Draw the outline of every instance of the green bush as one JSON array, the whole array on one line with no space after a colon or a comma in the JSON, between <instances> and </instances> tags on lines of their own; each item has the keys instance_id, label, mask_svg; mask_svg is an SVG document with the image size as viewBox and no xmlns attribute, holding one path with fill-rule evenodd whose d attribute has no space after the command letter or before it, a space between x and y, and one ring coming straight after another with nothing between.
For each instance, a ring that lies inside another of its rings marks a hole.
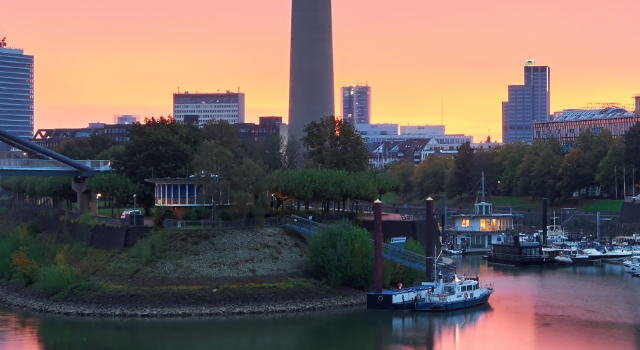
<instances>
[{"instance_id":1,"label":"green bush","mask_svg":"<svg viewBox=\"0 0 640 350\"><path fill-rule=\"evenodd\" d=\"M360 288L366 288L372 285L373 277L373 245L371 241L369 232L364 229L356 227L347 221L342 221L335 224L322 227L315 236L308 239L308 250L306 268L314 277L328 281L331 286L345 285Z\"/></svg>"},{"instance_id":2,"label":"green bush","mask_svg":"<svg viewBox=\"0 0 640 350\"><path fill-rule=\"evenodd\" d=\"M204 207L194 207L191 212L190 215L190 220L206 220L211 219L211 209Z\"/></svg>"},{"instance_id":3,"label":"green bush","mask_svg":"<svg viewBox=\"0 0 640 350\"><path fill-rule=\"evenodd\" d=\"M20 241L19 237L16 233L12 232L2 232L0 240L0 280L7 280L11 278L15 270L12 260L13 253L18 249L20 245Z\"/></svg>"},{"instance_id":4,"label":"green bush","mask_svg":"<svg viewBox=\"0 0 640 350\"><path fill-rule=\"evenodd\" d=\"M83 276L72 267L66 264L55 264L48 267L40 268L38 275L38 279L41 289L49 295L56 295L79 283L83 281Z\"/></svg>"},{"instance_id":5,"label":"green bush","mask_svg":"<svg viewBox=\"0 0 640 350\"><path fill-rule=\"evenodd\" d=\"M129 250L127 254L131 258L140 260L145 264L159 259L163 251L163 241L162 234L158 233L154 233L149 236L136 242Z\"/></svg>"},{"instance_id":6,"label":"green bush","mask_svg":"<svg viewBox=\"0 0 640 350\"><path fill-rule=\"evenodd\" d=\"M153 225L154 229L158 230L163 228L163 221L166 219L176 219L176 217L172 210L168 209L159 209L155 211L153 221Z\"/></svg>"}]
</instances>

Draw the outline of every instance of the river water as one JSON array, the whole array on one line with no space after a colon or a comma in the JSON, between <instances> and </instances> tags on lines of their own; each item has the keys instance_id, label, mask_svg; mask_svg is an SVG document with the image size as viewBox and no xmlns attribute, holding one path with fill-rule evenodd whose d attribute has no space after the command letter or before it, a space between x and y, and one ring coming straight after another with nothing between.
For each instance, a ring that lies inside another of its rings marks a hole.
<instances>
[{"instance_id":1,"label":"river water","mask_svg":"<svg viewBox=\"0 0 640 350\"><path fill-rule=\"evenodd\" d=\"M594 349L607 350L640 349L640 279L625 273L620 263L595 266L548 268L518 268L488 265L478 255L458 258L459 270L479 270L482 284L492 282L496 289L488 306L453 313L437 314L406 312L367 311L363 308L337 311L290 315L178 320L111 320L41 315L0 308L0 349L46 349L65 350L88 349L238 349L271 349L275 350L304 349L468 349Z\"/></svg>"}]
</instances>

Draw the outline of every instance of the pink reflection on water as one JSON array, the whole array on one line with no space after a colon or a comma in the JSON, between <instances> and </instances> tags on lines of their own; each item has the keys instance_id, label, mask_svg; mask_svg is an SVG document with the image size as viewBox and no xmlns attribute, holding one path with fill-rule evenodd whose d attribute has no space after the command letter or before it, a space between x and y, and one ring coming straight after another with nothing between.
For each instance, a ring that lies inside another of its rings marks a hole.
<instances>
[{"instance_id":1,"label":"pink reflection on water","mask_svg":"<svg viewBox=\"0 0 640 350\"><path fill-rule=\"evenodd\" d=\"M44 348L38 339L38 328L39 322L36 318L26 317L18 317L14 315L6 314L0 312L0 348L4 350L40 350Z\"/></svg>"}]
</instances>

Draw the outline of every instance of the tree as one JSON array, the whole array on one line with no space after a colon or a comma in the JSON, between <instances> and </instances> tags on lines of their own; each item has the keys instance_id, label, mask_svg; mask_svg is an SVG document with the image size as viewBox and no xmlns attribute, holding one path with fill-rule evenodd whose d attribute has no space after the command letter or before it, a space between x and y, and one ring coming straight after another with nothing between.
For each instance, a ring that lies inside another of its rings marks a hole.
<instances>
[{"instance_id":1,"label":"tree","mask_svg":"<svg viewBox=\"0 0 640 350\"><path fill-rule=\"evenodd\" d=\"M467 142L458 147L457 155L455 155L452 169L446 183L446 193L448 198L452 198L457 195L461 195L471 190L471 174L473 162L474 151L469 142Z\"/></svg>"},{"instance_id":2,"label":"tree","mask_svg":"<svg viewBox=\"0 0 640 350\"><path fill-rule=\"evenodd\" d=\"M125 145L123 151L112 161L112 169L130 178L133 183L140 185L141 192L138 197L147 215L154 203L154 186L145 182L145 179L156 178L169 178L188 177L194 173L192 165L193 157L201 142L200 134L198 129L195 125L177 123L171 117L165 118L158 118L145 119L145 124L134 123L129 132L130 141Z\"/></svg>"},{"instance_id":3,"label":"tree","mask_svg":"<svg viewBox=\"0 0 640 350\"><path fill-rule=\"evenodd\" d=\"M297 169L302 167L304 159L303 150L303 145L298 139L292 138L287 141L284 152L282 155L282 165L284 169Z\"/></svg>"},{"instance_id":4,"label":"tree","mask_svg":"<svg viewBox=\"0 0 640 350\"><path fill-rule=\"evenodd\" d=\"M497 154L495 160L497 177L500 182L500 190L509 193L515 193L519 187L519 180L518 171L524 159L527 152L531 146L523 142L515 142L517 143L508 144L501 147L497 150Z\"/></svg>"},{"instance_id":5,"label":"tree","mask_svg":"<svg viewBox=\"0 0 640 350\"><path fill-rule=\"evenodd\" d=\"M94 160L98 154L116 145L115 141L105 134L97 134L87 137L65 140L55 147L53 149L54 151L72 159L81 160Z\"/></svg>"},{"instance_id":6,"label":"tree","mask_svg":"<svg viewBox=\"0 0 640 350\"><path fill-rule=\"evenodd\" d=\"M197 184L201 189L204 196L198 197L202 204L212 204L215 213L215 208L226 200L230 200L231 192L231 180L235 175L235 168L236 164L233 153L220 145L218 142L210 140L203 143L199 151L194 158L195 179Z\"/></svg>"},{"instance_id":7,"label":"tree","mask_svg":"<svg viewBox=\"0 0 640 350\"><path fill-rule=\"evenodd\" d=\"M121 174L110 172L99 173L89 180L88 187L90 190L102 194L111 204L111 216L114 217L114 206L120 209L119 204L119 200L123 198L130 198L136 191L136 187L130 179Z\"/></svg>"},{"instance_id":8,"label":"tree","mask_svg":"<svg viewBox=\"0 0 640 350\"><path fill-rule=\"evenodd\" d=\"M596 140L596 136L589 127L580 133L573 147L574 148L579 148L586 154L590 153L595 144Z\"/></svg>"},{"instance_id":9,"label":"tree","mask_svg":"<svg viewBox=\"0 0 640 350\"><path fill-rule=\"evenodd\" d=\"M634 125L630 128L625 136L624 140L625 148L625 164L634 166L636 169L640 169L640 122Z\"/></svg>"},{"instance_id":10,"label":"tree","mask_svg":"<svg viewBox=\"0 0 640 350\"><path fill-rule=\"evenodd\" d=\"M120 146L118 145L110 148L97 154L95 158L97 160L113 160L117 158L124 150L124 146Z\"/></svg>"},{"instance_id":11,"label":"tree","mask_svg":"<svg viewBox=\"0 0 640 350\"><path fill-rule=\"evenodd\" d=\"M560 179L559 188L564 198L568 198L573 192L578 191L588 186L589 183L586 165L586 156L580 148L574 148L565 156L558 172Z\"/></svg>"},{"instance_id":12,"label":"tree","mask_svg":"<svg viewBox=\"0 0 640 350\"><path fill-rule=\"evenodd\" d=\"M618 185L622 186L622 172L621 170L624 165L625 155L627 153L625 149L626 142L621 139L614 139L609 150L608 151L606 157L603 158L598 165L595 181L603 187L612 189L615 193L616 176Z\"/></svg>"},{"instance_id":13,"label":"tree","mask_svg":"<svg viewBox=\"0 0 640 350\"><path fill-rule=\"evenodd\" d=\"M414 192L413 182L411 180L414 173L415 168L415 164L404 159L400 159L391 163L387 165L387 173L398 180L401 184L398 194L399 194L406 199Z\"/></svg>"},{"instance_id":14,"label":"tree","mask_svg":"<svg viewBox=\"0 0 640 350\"><path fill-rule=\"evenodd\" d=\"M419 164L415 168L414 174L411 178L414 188L414 192L417 193L420 198L425 198L432 194L437 194L444 191L450 165L453 161L453 158L449 156L440 156L432 154Z\"/></svg>"},{"instance_id":15,"label":"tree","mask_svg":"<svg viewBox=\"0 0 640 350\"><path fill-rule=\"evenodd\" d=\"M368 168L369 158L369 152L360 134L356 131L352 125L345 121L332 116L322 118L318 121L313 121L304 128L306 135L302 138L302 142L307 151L307 156L313 165L317 167L327 169L344 170L352 172L364 171Z\"/></svg>"}]
</instances>

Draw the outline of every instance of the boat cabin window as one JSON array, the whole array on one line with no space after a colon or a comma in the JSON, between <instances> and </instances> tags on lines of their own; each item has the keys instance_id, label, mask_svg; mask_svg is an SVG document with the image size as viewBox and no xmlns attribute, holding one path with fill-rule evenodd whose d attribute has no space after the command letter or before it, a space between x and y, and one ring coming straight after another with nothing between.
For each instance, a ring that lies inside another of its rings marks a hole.
<instances>
[{"instance_id":1,"label":"boat cabin window","mask_svg":"<svg viewBox=\"0 0 640 350\"><path fill-rule=\"evenodd\" d=\"M468 219L462 219L461 222L461 226L464 227L469 227L470 225L470 220Z\"/></svg>"}]
</instances>

